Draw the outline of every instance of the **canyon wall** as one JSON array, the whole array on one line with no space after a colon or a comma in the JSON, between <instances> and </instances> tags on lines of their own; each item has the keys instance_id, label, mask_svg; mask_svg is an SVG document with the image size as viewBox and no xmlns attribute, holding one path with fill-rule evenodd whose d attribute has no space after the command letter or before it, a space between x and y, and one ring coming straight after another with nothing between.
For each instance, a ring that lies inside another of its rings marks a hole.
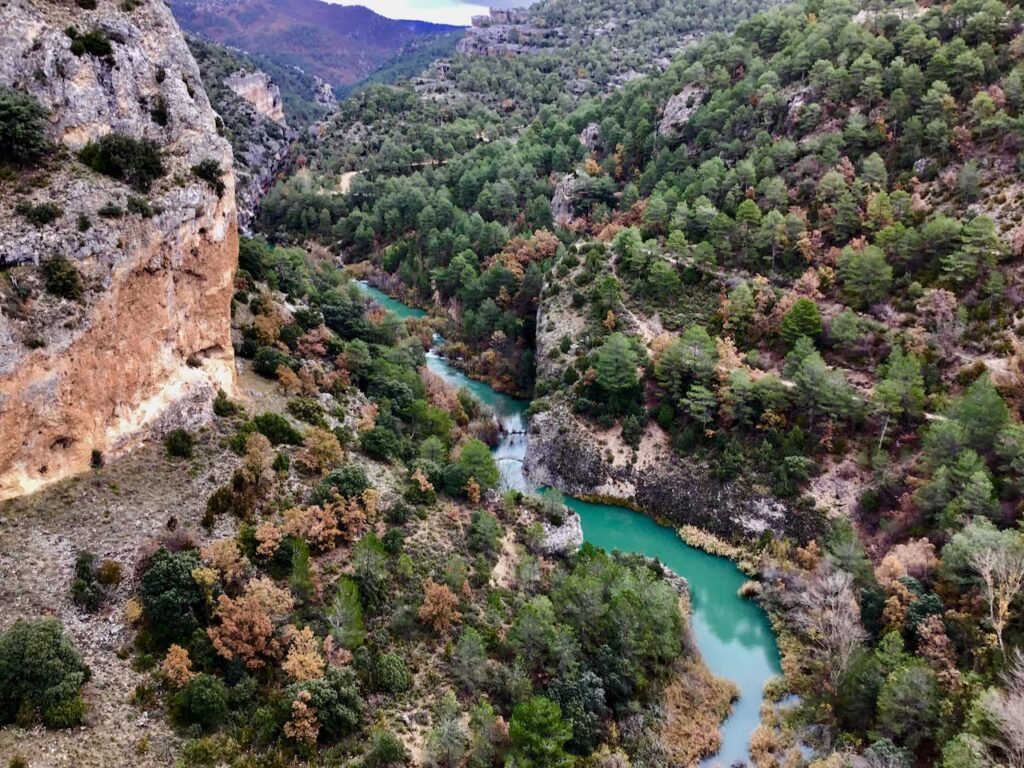
<instances>
[{"instance_id":1,"label":"canyon wall","mask_svg":"<svg viewBox=\"0 0 1024 768\"><path fill-rule=\"evenodd\" d=\"M258 113L282 126L287 125L280 88L272 82L269 75L262 71L248 72L239 71L231 75L226 81L226 85L237 95L251 104Z\"/></svg>"},{"instance_id":2,"label":"canyon wall","mask_svg":"<svg viewBox=\"0 0 1024 768\"><path fill-rule=\"evenodd\" d=\"M0 5L0 84L35 97L50 114L47 131L56 153L41 167L4 180L0 202L0 499L30 492L51 481L88 469L91 461L128 450L146 438L178 426L194 426L209 418L216 389L233 390L234 368L230 332L230 309L238 244L231 148L219 132L194 61L168 8L158 0L123 5L103 0L93 9L36 0L12 0ZM110 132L156 141L166 173L143 192L89 169L76 160L80 148ZM77 270L85 287L80 298L64 298L45 288L41 265L61 256ZM32 225L23 214L25 206L49 203L60 212L52 222ZM72 50L71 30L109 42L109 49ZM201 179L193 169L203 162L208 170Z\"/></svg>"}]
</instances>

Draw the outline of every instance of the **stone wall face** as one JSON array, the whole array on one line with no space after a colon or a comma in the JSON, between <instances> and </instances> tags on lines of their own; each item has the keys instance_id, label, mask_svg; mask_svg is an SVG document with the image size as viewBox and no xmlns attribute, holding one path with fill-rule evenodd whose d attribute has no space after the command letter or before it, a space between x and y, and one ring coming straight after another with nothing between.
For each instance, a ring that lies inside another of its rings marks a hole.
<instances>
[{"instance_id":1,"label":"stone wall face","mask_svg":"<svg viewBox=\"0 0 1024 768\"><path fill-rule=\"evenodd\" d=\"M238 245L231 149L219 134L197 68L174 19L162 1L148 0L127 13L116 4L101 2L95 11L40 1L12 0L0 6L0 84L32 94L51 114L48 132L57 147L56 156L34 175L43 181L19 195L0 195L0 266L29 291L23 301L0 304L0 499L32 491L53 480L87 469L93 452L121 453L148 437L178 426L194 426L210 416L216 389L233 390L234 368L230 332L230 308ZM77 150L111 131L158 142L167 173L146 191L134 190L75 161ZM62 299L43 291L38 265L55 255L68 259L82 276L86 292L81 301ZM66 29L73 26L80 32L101 29L111 42L110 56L74 55ZM35 228L14 210L18 199L35 204L51 201L63 210L54 222ZM191 168L206 159L219 163L223 193L196 177ZM109 204L125 211L120 217L100 216L98 211ZM136 212L139 197L151 207L147 216Z\"/></svg>"}]
</instances>

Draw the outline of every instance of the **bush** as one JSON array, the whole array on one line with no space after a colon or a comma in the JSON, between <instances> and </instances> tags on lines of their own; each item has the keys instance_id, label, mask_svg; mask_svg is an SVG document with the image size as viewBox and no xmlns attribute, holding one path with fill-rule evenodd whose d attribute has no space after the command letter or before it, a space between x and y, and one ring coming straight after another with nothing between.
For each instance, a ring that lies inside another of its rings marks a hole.
<instances>
[{"instance_id":1,"label":"bush","mask_svg":"<svg viewBox=\"0 0 1024 768\"><path fill-rule=\"evenodd\" d=\"M201 567L201 562L195 550L185 550L173 553L162 547L153 556L141 580L140 593L144 615L154 642L162 648L174 643L187 646L194 632L205 622L207 607L206 596L191 574L193 570Z\"/></svg>"},{"instance_id":2,"label":"bush","mask_svg":"<svg viewBox=\"0 0 1024 768\"><path fill-rule=\"evenodd\" d=\"M84 33L79 33L73 27L66 31L72 42L69 50L76 56L82 56L86 54L99 57L112 55L113 51L109 35L106 31L100 28L94 28Z\"/></svg>"},{"instance_id":3,"label":"bush","mask_svg":"<svg viewBox=\"0 0 1024 768\"><path fill-rule=\"evenodd\" d=\"M268 412L254 418L254 422L258 431L269 439L272 445L301 445L303 441L301 433L296 430L286 418L276 413Z\"/></svg>"},{"instance_id":4,"label":"bush","mask_svg":"<svg viewBox=\"0 0 1024 768\"><path fill-rule=\"evenodd\" d=\"M350 668L330 667L323 678L290 686L288 692L290 700L294 700L300 692L305 691L310 694L309 706L315 708L321 725L320 738L335 741L355 732L360 725L365 704L359 692L356 676Z\"/></svg>"},{"instance_id":5,"label":"bush","mask_svg":"<svg viewBox=\"0 0 1024 768\"><path fill-rule=\"evenodd\" d=\"M216 416L224 418L234 416L241 412L242 409L240 405L230 400L226 393L222 390L218 390L218 393L213 403L213 410Z\"/></svg>"},{"instance_id":6,"label":"bush","mask_svg":"<svg viewBox=\"0 0 1024 768\"><path fill-rule=\"evenodd\" d=\"M83 550L77 555L74 572L74 578L71 588L71 595L74 603L88 612L95 612L102 604L106 596L103 588L97 579L96 555Z\"/></svg>"},{"instance_id":7,"label":"bush","mask_svg":"<svg viewBox=\"0 0 1024 768\"><path fill-rule=\"evenodd\" d=\"M34 97L20 93L4 86L0 86L0 162L26 165L38 161L51 151L52 146L45 136L45 128L47 113Z\"/></svg>"},{"instance_id":8,"label":"bush","mask_svg":"<svg viewBox=\"0 0 1024 768\"><path fill-rule=\"evenodd\" d=\"M187 430L179 428L172 431L165 436L164 441L164 445L168 456L178 458L189 459L193 458L195 441L194 438Z\"/></svg>"},{"instance_id":9,"label":"bush","mask_svg":"<svg viewBox=\"0 0 1024 768\"><path fill-rule=\"evenodd\" d=\"M96 141L89 142L78 154L79 160L95 171L122 181L141 191L147 191L153 182L164 175L165 171L158 146L155 141L148 139L139 140L123 134L110 133Z\"/></svg>"},{"instance_id":10,"label":"bush","mask_svg":"<svg viewBox=\"0 0 1024 768\"><path fill-rule=\"evenodd\" d=\"M373 675L375 685L378 691L393 694L401 693L409 690L412 684L412 677L405 662L400 656L390 653L385 653L378 657Z\"/></svg>"},{"instance_id":11,"label":"bush","mask_svg":"<svg viewBox=\"0 0 1024 768\"><path fill-rule=\"evenodd\" d=\"M48 293L70 300L77 301L84 296L84 286L80 275L76 268L69 260L62 256L54 256L43 263L42 268L45 287Z\"/></svg>"},{"instance_id":12,"label":"bush","mask_svg":"<svg viewBox=\"0 0 1024 768\"><path fill-rule=\"evenodd\" d=\"M385 768L389 766L397 766L404 765L409 758L409 754L401 740L388 731L376 731L370 737L368 750L362 761L363 768Z\"/></svg>"},{"instance_id":13,"label":"bush","mask_svg":"<svg viewBox=\"0 0 1024 768\"><path fill-rule=\"evenodd\" d=\"M256 373L264 377L272 380L276 380L278 367L281 366L288 368L292 367L292 359L288 356L278 350L271 347L261 347L256 350L253 364L253 368Z\"/></svg>"},{"instance_id":14,"label":"bush","mask_svg":"<svg viewBox=\"0 0 1024 768\"><path fill-rule=\"evenodd\" d=\"M226 688L220 679L208 674L199 674L192 678L175 696L172 704L175 716L180 722L198 726L206 731L214 730L226 720L228 713Z\"/></svg>"},{"instance_id":15,"label":"bush","mask_svg":"<svg viewBox=\"0 0 1024 768\"><path fill-rule=\"evenodd\" d=\"M57 620L53 619L18 620L0 638L0 724L12 723L20 712L39 713L47 727L62 728L77 725L84 715L84 706L79 695L79 689L89 678L89 670Z\"/></svg>"},{"instance_id":16,"label":"bush","mask_svg":"<svg viewBox=\"0 0 1024 768\"><path fill-rule=\"evenodd\" d=\"M145 218L152 218L155 213L154 209L146 199L134 195L130 195L127 200L127 209L129 213L137 214Z\"/></svg>"},{"instance_id":17,"label":"bush","mask_svg":"<svg viewBox=\"0 0 1024 768\"><path fill-rule=\"evenodd\" d=\"M324 408L317 400L311 397L299 397L288 400L287 407L288 412L300 420L315 426L325 427L326 425Z\"/></svg>"},{"instance_id":18,"label":"bush","mask_svg":"<svg viewBox=\"0 0 1024 768\"><path fill-rule=\"evenodd\" d=\"M225 185L222 178L223 172L218 162L212 159L207 159L192 167L193 173L199 178L207 182L216 192L218 197L222 197L225 191Z\"/></svg>"},{"instance_id":19,"label":"bush","mask_svg":"<svg viewBox=\"0 0 1024 768\"><path fill-rule=\"evenodd\" d=\"M370 485L364 469L358 464L350 463L331 471L323 480L318 483L311 496L309 504L318 506L331 499L336 488L338 494L350 498L359 497Z\"/></svg>"},{"instance_id":20,"label":"bush","mask_svg":"<svg viewBox=\"0 0 1024 768\"><path fill-rule=\"evenodd\" d=\"M26 201L22 201L17 204L15 209L17 213L21 215L30 223L38 227L44 226L51 223L60 217L63 213L62 207L52 202L46 202L37 204L33 204Z\"/></svg>"}]
</instances>

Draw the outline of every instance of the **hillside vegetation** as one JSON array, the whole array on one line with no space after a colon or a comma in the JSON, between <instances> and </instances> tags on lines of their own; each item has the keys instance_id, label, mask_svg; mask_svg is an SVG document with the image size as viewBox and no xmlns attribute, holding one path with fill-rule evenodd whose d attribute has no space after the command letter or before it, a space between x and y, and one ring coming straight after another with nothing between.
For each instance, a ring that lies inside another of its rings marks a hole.
<instances>
[{"instance_id":1,"label":"hillside vegetation","mask_svg":"<svg viewBox=\"0 0 1024 768\"><path fill-rule=\"evenodd\" d=\"M668 67L606 94L574 95L541 51L500 58L460 57L451 64L458 84L440 96L423 86L371 90L343 108L328 140L298 177L274 190L264 204L264 225L274 238L319 243L362 268L376 284L417 304L444 307L451 352L469 371L511 391L534 393L534 411L567 408L583 427L638 449L646 434L665 434L681 461L703 463L720 481L753 480L800 515L817 506L834 520L813 542L762 542L762 570L775 576L762 592L787 627L787 681L803 700L798 717L762 732L758 764L768 765L792 728L809 725L824 752L854 750L895 765L989 765L1012 759L1015 735L1002 713L1019 705L1012 650L1020 642L1022 456L1021 252L1024 236L1019 200L1022 20L1018 6L993 0L936 7L812 2L766 12L685 48ZM472 74L505 71L513 85L507 102L474 93ZM347 196L332 193L336 172L362 170Z\"/></svg>"}]
</instances>

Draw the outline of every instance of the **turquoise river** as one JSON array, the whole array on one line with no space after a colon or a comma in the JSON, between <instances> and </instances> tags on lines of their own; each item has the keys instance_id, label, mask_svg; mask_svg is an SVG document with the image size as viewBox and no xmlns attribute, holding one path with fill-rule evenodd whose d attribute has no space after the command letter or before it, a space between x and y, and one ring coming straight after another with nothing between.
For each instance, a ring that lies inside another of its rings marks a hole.
<instances>
[{"instance_id":1,"label":"turquoise river","mask_svg":"<svg viewBox=\"0 0 1024 768\"><path fill-rule=\"evenodd\" d=\"M672 529L660 525L649 517L623 508L568 498L566 504L580 515L585 540L606 549L640 553L657 559L689 582L692 606L691 628L706 665L715 674L735 682L741 693L723 727L723 745L720 753L703 761L702 766L729 766L736 762L749 760L748 741L759 721L764 683L780 672L778 649L768 619L758 605L736 594L746 579L730 560L708 554L685 544ZM494 453L506 488L531 492L537 489L523 476L523 461L526 451L526 437L522 434L506 434L524 431L527 402L509 397L462 373L433 351L427 357L428 368L458 388L464 386L494 411L507 431ZM422 317L425 313L402 303L360 281L359 286L372 299L401 318Z\"/></svg>"}]
</instances>

